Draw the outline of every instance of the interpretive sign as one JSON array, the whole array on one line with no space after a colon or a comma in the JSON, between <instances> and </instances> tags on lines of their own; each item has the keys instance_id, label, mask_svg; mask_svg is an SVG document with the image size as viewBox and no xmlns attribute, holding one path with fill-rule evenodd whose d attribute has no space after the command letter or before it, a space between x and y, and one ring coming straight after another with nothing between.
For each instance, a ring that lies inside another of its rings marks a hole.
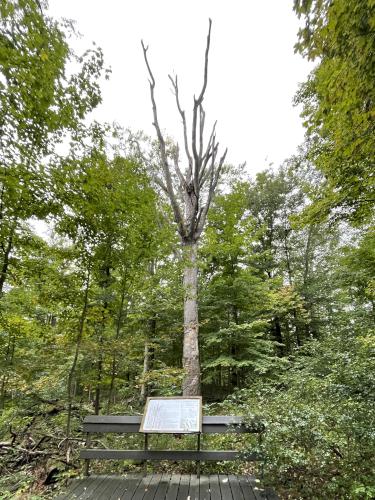
<instances>
[{"instance_id":1,"label":"interpretive sign","mask_svg":"<svg viewBox=\"0 0 375 500\"><path fill-rule=\"evenodd\" d=\"M145 409L140 429L140 432L149 433L198 433L202 432L202 397L195 397L151 397L147 398Z\"/></svg>"}]
</instances>

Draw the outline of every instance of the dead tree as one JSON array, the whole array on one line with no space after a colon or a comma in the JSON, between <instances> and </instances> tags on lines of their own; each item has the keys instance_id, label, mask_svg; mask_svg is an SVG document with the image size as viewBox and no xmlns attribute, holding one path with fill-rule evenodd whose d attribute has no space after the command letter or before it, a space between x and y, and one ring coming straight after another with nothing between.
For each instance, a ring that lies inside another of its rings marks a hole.
<instances>
[{"instance_id":1,"label":"dead tree","mask_svg":"<svg viewBox=\"0 0 375 500\"><path fill-rule=\"evenodd\" d=\"M182 120L183 136L186 166L182 170L178 144L175 148L172 156L168 151L166 141L160 128L155 97L155 80L147 56L148 47L142 42L143 53L148 72L153 115L153 124L156 130L161 161L162 176L155 176L155 181L169 198L180 238L185 260L184 277L183 281L184 291L184 326L183 349L183 366L185 373L183 384L183 395L200 395L200 370L198 336L199 327L197 297L198 272L197 253L197 245L203 231L208 211L214 195L222 170L227 150L220 156L218 155L219 147L216 137L216 121L213 127L208 140L204 141L205 115L203 102L207 86L208 62L212 22L210 18L204 62L203 85L199 96L194 98L191 135L191 143L188 139L188 130L186 117L180 103L178 79L168 75L173 87L177 108Z\"/></svg>"}]
</instances>

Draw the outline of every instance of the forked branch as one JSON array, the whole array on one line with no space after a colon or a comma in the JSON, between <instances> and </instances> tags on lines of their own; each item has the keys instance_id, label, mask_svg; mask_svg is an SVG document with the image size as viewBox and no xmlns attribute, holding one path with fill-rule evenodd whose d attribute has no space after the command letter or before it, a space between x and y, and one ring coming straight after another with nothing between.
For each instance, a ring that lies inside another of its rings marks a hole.
<instances>
[{"instance_id":1,"label":"forked branch","mask_svg":"<svg viewBox=\"0 0 375 500\"><path fill-rule=\"evenodd\" d=\"M153 124L156 129L163 168L164 179L154 179L157 183L167 194L170 200L181 238L185 241L197 241L202 232L211 202L218 183L227 152L227 149L218 161L218 153L219 145L216 141L216 121L214 124L207 145L204 145L205 111L202 105L207 87L208 75L208 64L212 22L210 18L204 60L203 84L198 97L194 97L191 136L191 146L188 140L188 130L185 112L181 105L179 93L179 84L177 76L167 75L172 85L176 101L176 105L182 121L184 148L188 163L184 172L180 168L179 149L177 145L173 152L167 151L166 142L160 128L155 99L155 80L147 56L148 47L142 42L143 53L148 72L153 115ZM174 168L179 181L179 186L173 185L173 179L170 168ZM175 191L177 190L184 200L184 208L180 207ZM173 158L173 166L169 167L168 156Z\"/></svg>"},{"instance_id":2,"label":"forked branch","mask_svg":"<svg viewBox=\"0 0 375 500\"><path fill-rule=\"evenodd\" d=\"M145 61L149 75L150 92L154 119L153 124L156 130L158 139L161 156L166 188L172 207L174 213L174 217L181 235L186 233L183 217L173 188L172 178L168 162L165 140L161 131L158 119L157 108L155 98L155 80L147 57L148 45L147 48L141 40L141 43Z\"/></svg>"}]
</instances>

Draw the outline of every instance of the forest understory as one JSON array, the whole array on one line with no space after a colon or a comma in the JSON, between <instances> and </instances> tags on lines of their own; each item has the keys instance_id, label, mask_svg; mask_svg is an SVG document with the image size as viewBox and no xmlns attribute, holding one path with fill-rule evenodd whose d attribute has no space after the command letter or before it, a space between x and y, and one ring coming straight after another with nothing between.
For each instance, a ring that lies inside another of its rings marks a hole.
<instances>
[{"instance_id":1,"label":"forest understory","mask_svg":"<svg viewBox=\"0 0 375 500\"><path fill-rule=\"evenodd\" d=\"M219 435L204 437L204 446L213 449L240 449L245 459L234 463L203 464L202 473L235 472L261 474L260 465L246 462L246 451L257 450L265 455L263 482L285 499L370 499L375 497L375 241L374 218L375 194L374 158L375 144L375 3L371 0L294 0L294 9L303 24L296 40L296 50L317 64L294 98L301 107L307 137L299 150L282 164L249 177L244 165L230 165L225 150L219 155L215 127L210 136L203 135L204 121L203 99L206 89L211 20L209 24L202 92L194 100L192 145L185 134L186 170L181 167L180 148L158 125L152 74L145 45L143 49L150 79L150 108L154 113L156 140L118 126L89 121L90 114L102 101L100 82L109 76L100 47L94 46L79 58L68 45L75 28L69 21L59 22L47 17L47 3L34 0L0 0L0 500L52 498L73 478L83 474L79 453L86 440L81 427L85 415L141 415L147 397L202 393L205 415L242 415L247 419L260 418L267 428L260 448L254 436ZM97 437L97 445L132 449L143 446L139 435ZM112 474L141 469L140 463L112 462L94 464L93 471ZM191 448L191 437L159 437L151 440L152 448ZM195 464L149 464L149 470L192 472ZM188 130L179 100L177 79L171 81L184 133Z\"/></svg>"}]
</instances>

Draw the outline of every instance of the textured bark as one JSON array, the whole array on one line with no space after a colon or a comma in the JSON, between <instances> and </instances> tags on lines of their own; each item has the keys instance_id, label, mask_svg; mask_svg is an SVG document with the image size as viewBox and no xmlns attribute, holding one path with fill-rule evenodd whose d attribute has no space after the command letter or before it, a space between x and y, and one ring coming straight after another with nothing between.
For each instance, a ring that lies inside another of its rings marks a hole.
<instances>
[{"instance_id":1,"label":"textured bark","mask_svg":"<svg viewBox=\"0 0 375 500\"><path fill-rule=\"evenodd\" d=\"M4 250L3 260L0 273L0 297L2 296L3 292L3 288L7 277L7 273L8 271L10 254L12 249L13 243L13 230L12 230L8 238L8 240L6 246Z\"/></svg>"},{"instance_id":2,"label":"textured bark","mask_svg":"<svg viewBox=\"0 0 375 500\"><path fill-rule=\"evenodd\" d=\"M184 327L183 350L183 367L185 371L185 377L183 383L183 396L189 396L200 395L200 372L199 351L198 336L199 330L198 307L197 299L198 293L198 278L197 255L197 243L184 244L185 256L185 264L183 285L184 287Z\"/></svg>"},{"instance_id":3,"label":"textured bark","mask_svg":"<svg viewBox=\"0 0 375 500\"><path fill-rule=\"evenodd\" d=\"M177 108L181 118L183 131L184 149L186 157L186 164L185 169L181 169L180 164L179 147L176 143L173 153L169 153L159 122L155 96L155 87L156 83L147 58L148 47L142 42L143 53L149 76L150 93L153 113L153 123L157 135L161 162L162 178L153 173L154 181L168 197L180 237L182 246L185 250L186 266L184 274L184 327L183 364L186 374L183 384L183 395L200 395L200 385L199 351L198 342L197 271L197 246L206 222L207 214L220 178L227 151L219 158L219 144L216 139L216 122L214 123L207 144L204 140L205 114L203 107L203 102L207 86L208 72L208 58L210 46L211 28L212 23L210 19L204 61L203 83L199 96L194 98L191 133L191 144L189 144L186 116L180 102L178 81L177 76L173 78L169 76L175 95Z\"/></svg>"}]
</instances>

